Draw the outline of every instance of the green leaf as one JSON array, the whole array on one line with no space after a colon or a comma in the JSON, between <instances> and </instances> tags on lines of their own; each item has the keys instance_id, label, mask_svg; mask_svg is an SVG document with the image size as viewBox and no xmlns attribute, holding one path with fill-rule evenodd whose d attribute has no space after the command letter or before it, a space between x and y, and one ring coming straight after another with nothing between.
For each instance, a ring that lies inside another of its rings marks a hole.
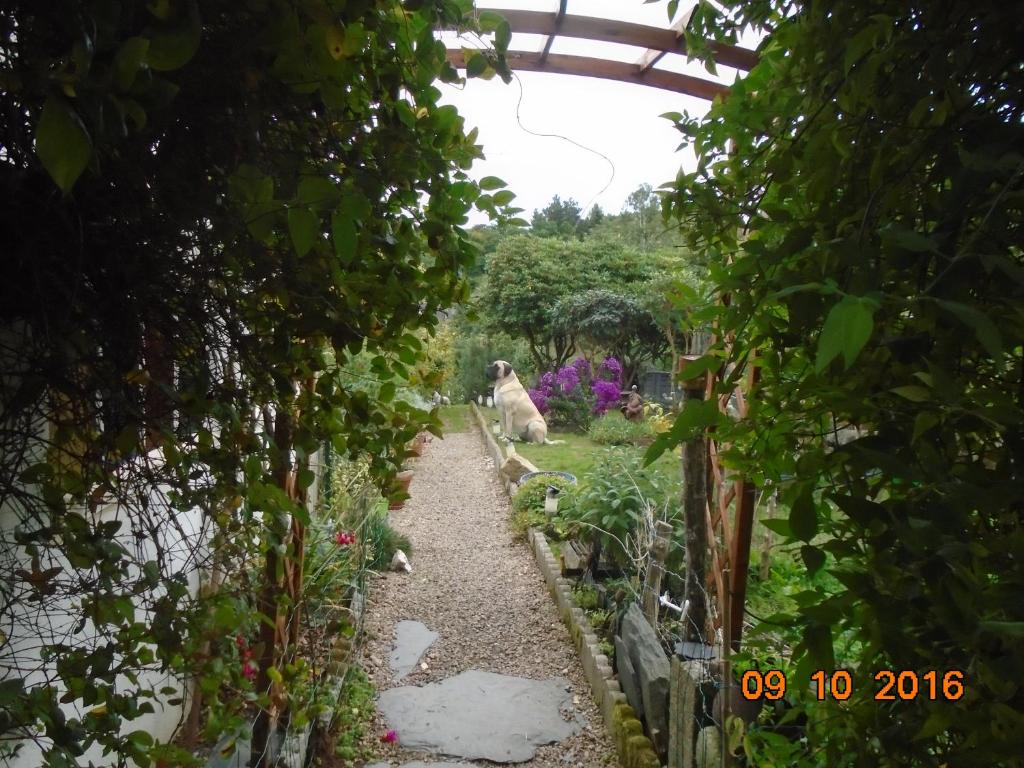
<instances>
[{"instance_id":1,"label":"green leaf","mask_svg":"<svg viewBox=\"0 0 1024 768\"><path fill-rule=\"evenodd\" d=\"M819 668L828 669L835 669L835 663L831 628L826 625L813 623L804 628L803 641L811 658Z\"/></svg>"},{"instance_id":2,"label":"green leaf","mask_svg":"<svg viewBox=\"0 0 1024 768\"><path fill-rule=\"evenodd\" d=\"M500 189L508 185L503 180L495 176L485 176L478 182L481 189L490 191L492 190Z\"/></svg>"},{"instance_id":3,"label":"green leaf","mask_svg":"<svg viewBox=\"0 0 1024 768\"><path fill-rule=\"evenodd\" d=\"M467 77L473 78L476 77L482 77L488 68L489 65L487 60L480 52L466 50L466 65Z\"/></svg>"},{"instance_id":4,"label":"green leaf","mask_svg":"<svg viewBox=\"0 0 1024 768\"><path fill-rule=\"evenodd\" d=\"M882 232L883 239L901 249L913 252L932 252L937 251L937 245L933 239L914 230L894 227Z\"/></svg>"},{"instance_id":5,"label":"green leaf","mask_svg":"<svg viewBox=\"0 0 1024 768\"><path fill-rule=\"evenodd\" d=\"M390 402L394 399L396 392L396 385L392 382L385 382L380 388L378 396L382 402Z\"/></svg>"},{"instance_id":6,"label":"green leaf","mask_svg":"<svg viewBox=\"0 0 1024 768\"><path fill-rule=\"evenodd\" d=\"M159 25L151 35L146 60L151 68L158 71L167 71L179 69L191 60L197 51L201 40L201 26L197 2L193 0L188 5L187 11L182 17L167 25Z\"/></svg>"},{"instance_id":7,"label":"green leaf","mask_svg":"<svg viewBox=\"0 0 1024 768\"><path fill-rule=\"evenodd\" d=\"M906 385L890 389L891 392L899 396L912 402L925 402L931 400L931 391L925 387L914 385Z\"/></svg>"},{"instance_id":8,"label":"green leaf","mask_svg":"<svg viewBox=\"0 0 1024 768\"><path fill-rule=\"evenodd\" d=\"M774 519L766 519L760 521L763 526L769 530L777 534L786 538L791 538L793 534L788 520L778 518Z\"/></svg>"},{"instance_id":9,"label":"green leaf","mask_svg":"<svg viewBox=\"0 0 1024 768\"><path fill-rule=\"evenodd\" d=\"M315 210L322 210L336 204L339 199L339 192L335 183L329 179L317 176L303 176L298 183L297 194L299 202Z\"/></svg>"},{"instance_id":10,"label":"green leaf","mask_svg":"<svg viewBox=\"0 0 1024 768\"><path fill-rule=\"evenodd\" d=\"M984 630L1009 637L1016 638L1024 638L1024 622L1018 621L998 621L990 620L979 622L979 627Z\"/></svg>"},{"instance_id":11,"label":"green leaf","mask_svg":"<svg viewBox=\"0 0 1024 768\"><path fill-rule=\"evenodd\" d=\"M502 18L495 31L495 45L498 50L507 50L511 40L512 32L508 21Z\"/></svg>"},{"instance_id":12,"label":"green leaf","mask_svg":"<svg viewBox=\"0 0 1024 768\"><path fill-rule=\"evenodd\" d=\"M874 326L872 304L864 299L846 295L829 313L819 336L815 369L820 373L838 356L842 354L848 369L870 337Z\"/></svg>"},{"instance_id":13,"label":"green leaf","mask_svg":"<svg viewBox=\"0 0 1024 768\"><path fill-rule=\"evenodd\" d=\"M981 311L973 307L957 302L942 300L935 300L942 308L954 315L966 325L972 328L975 332L977 339L992 357L1000 357L1003 353L1003 346L1001 334L992 319Z\"/></svg>"},{"instance_id":14,"label":"green leaf","mask_svg":"<svg viewBox=\"0 0 1024 768\"><path fill-rule=\"evenodd\" d=\"M121 45L115 55L113 68L115 84L119 90L126 91L130 89L135 80L139 69L145 60L151 42L146 38L137 36L126 39Z\"/></svg>"},{"instance_id":15,"label":"green leaf","mask_svg":"<svg viewBox=\"0 0 1024 768\"><path fill-rule=\"evenodd\" d=\"M808 545L803 545L800 550L801 556L809 574L813 575L825 564L826 558L825 552L819 548Z\"/></svg>"},{"instance_id":16,"label":"green leaf","mask_svg":"<svg viewBox=\"0 0 1024 768\"><path fill-rule=\"evenodd\" d=\"M808 542L816 535L818 527L817 512L814 504L812 490L806 486L792 504L789 517L789 524L794 536L798 539Z\"/></svg>"},{"instance_id":17,"label":"green leaf","mask_svg":"<svg viewBox=\"0 0 1024 768\"><path fill-rule=\"evenodd\" d=\"M493 197L494 204L504 206L509 204L516 196L511 190L502 190L495 193Z\"/></svg>"},{"instance_id":18,"label":"green leaf","mask_svg":"<svg viewBox=\"0 0 1024 768\"><path fill-rule=\"evenodd\" d=\"M48 173L62 191L67 192L74 184L86 167L92 154L92 146L88 132L78 115L64 98L52 95L45 103L36 131L36 152Z\"/></svg>"},{"instance_id":19,"label":"green leaf","mask_svg":"<svg viewBox=\"0 0 1024 768\"><path fill-rule=\"evenodd\" d=\"M356 255L358 236L354 222L348 215L336 211L332 216L332 235L335 251L341 260L347 263L352 261Z\"/></svg>"},{"instance_id":20,"label":"green leaf","mask_svg":"<svg viewBox=\"0 0 1024 768\"><path fill-rule=\"evenodd\" d=\"M307 208L292 208L288 210L287 217L289 232L296 254L301 257L308 253L316 241L319 234L320 221L318 216Z\"/></svg>"}]
</instances>

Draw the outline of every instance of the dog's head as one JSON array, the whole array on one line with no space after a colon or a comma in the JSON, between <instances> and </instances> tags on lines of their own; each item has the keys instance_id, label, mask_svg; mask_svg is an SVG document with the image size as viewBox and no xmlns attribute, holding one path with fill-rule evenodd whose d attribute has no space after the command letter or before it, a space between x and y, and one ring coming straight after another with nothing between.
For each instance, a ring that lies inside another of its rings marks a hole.
<instances>
[{"instance_id":1,"label":"dog's head","mask_svg":"<svg viewBox=\"0 0 1024 768\"><path fill-rule=\"evenodd\" d=\"M512 366L507 361L497 360L487 366L485 370L487 378L492 381L496 381L497 379L504 378L514 373Z\"/></svg>"}]
</instances>

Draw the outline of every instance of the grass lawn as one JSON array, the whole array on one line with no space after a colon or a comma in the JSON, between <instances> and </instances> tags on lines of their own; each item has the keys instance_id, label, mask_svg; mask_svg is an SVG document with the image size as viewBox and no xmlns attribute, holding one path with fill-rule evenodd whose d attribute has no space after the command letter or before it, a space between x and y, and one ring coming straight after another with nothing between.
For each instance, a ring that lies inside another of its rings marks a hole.
<instances>
[{"instance_id":1,"label":"grass lawn","mask_svg":"<svg viewBox=\"0 0 1024 768\"><path fill-rule=\"evenodd\" d=\"M444 406L439 409L439 413L442 420L444 433L452 433L469 431L474 428L471 419L472 417L469 404L459 404L461 405Z\"/></svg>"},{"instance_id":2,"label":"grass lawn","mask_svg":"<svg viewBox=\"0 0 1024 768\"><path fill-rule=\"evenodd\" d=\"M579 478L586 474L595 464L595 454L609 447L594 442L585 435L576 433L551 430L548 434L548 440L565 442L557 445L541 445L519 442L515 443L517 453L536 465L539 469L569 472ZM662 455L654 465L659 468L666 468L670 465L679 467L680 455L678 449ZM496 409L481 407L480 409L487 423L492 424L498 417ZM645 448L636 448L641 454Z\"/></svg>"}]
</instances>

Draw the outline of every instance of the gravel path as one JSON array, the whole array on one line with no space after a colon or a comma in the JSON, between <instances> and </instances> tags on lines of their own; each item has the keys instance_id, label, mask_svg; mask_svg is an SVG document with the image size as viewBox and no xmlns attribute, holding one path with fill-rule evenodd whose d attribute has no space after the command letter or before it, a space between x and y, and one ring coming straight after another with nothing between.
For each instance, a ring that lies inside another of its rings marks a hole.
<instances>
[{"instance_id":1,"label":"gravel path","mask_svg":"<svg viewBox=\"0 0 1024 768\"><path fill-rule=\"evenodd\" d=\"M534 759L518 765L569 768L618 765L614 750L592 698L577 656L526 544L514 541L508 527L509 501L496 479L492 461L486 456L481 436L474 432L449 434L444 440L432 440L415 464L415 475L405 507L391 513L393 526L411 538L413 573L386 573L373 583L366 617L367 635L363 663L379 691L400 685L419 685L440 681L471 668L538 679L560 676L569 679L575 710L584 717L585 728L562 743L539 748ZM428 669L416 669L399 683L394 682L388 663L396 624L402 620L419 621L441 635L422 658ZM396 764L429 757L402 749L399 745L377 744L378 759ZM379 734L385 730L384 722L378 722Z\"/></svg>"}]
</instances>

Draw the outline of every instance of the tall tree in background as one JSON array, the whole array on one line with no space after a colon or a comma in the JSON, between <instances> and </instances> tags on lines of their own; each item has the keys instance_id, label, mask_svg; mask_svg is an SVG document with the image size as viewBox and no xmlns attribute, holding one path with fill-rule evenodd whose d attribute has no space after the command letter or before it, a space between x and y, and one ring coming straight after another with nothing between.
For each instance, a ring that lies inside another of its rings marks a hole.
<instances>
[{"instance_id":1,"label":"tall tree in background","mask_svg":"<svg viewBox=\"0 0 1024 768\"><path fill-rule=\"evenodd\" d=\"M556 194L544 209L534 211L531 222L531 233L537 236L565 239L576 238L581 220L581 207L573 198L568 198L564 201Z\"/></svg>"}]
</instances>

